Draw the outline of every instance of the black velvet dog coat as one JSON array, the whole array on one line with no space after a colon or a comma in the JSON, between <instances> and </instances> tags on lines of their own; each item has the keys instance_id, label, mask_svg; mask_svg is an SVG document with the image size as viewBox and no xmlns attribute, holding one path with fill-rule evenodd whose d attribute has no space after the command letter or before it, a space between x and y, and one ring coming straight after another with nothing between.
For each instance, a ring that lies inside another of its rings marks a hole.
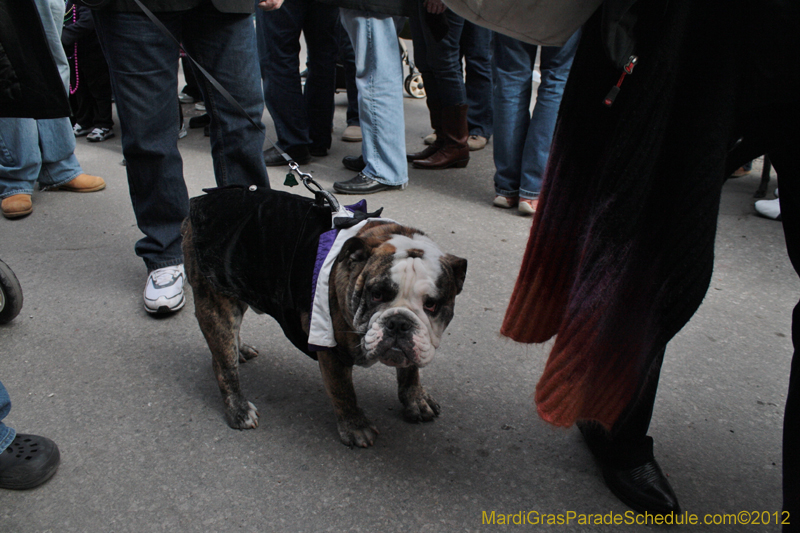
<instances>
[{"instance_id":1,"label":"black velvet dog coat","mask_svg":"<svg viewBox=\"0 0 800 533\"><path fill-rule=\"evenodd\" d=\"M302 328L300 316L311 311L314 274L320 236L331 230L331 210L326 206L318 205L315 200L284 192L261 188L231 187L208 190L206 195L191 198L189 215L193 230L193 241L200 273L220 292L239 299L258 311L268 314L277 320L289 340L299 349L314 359L317 354L309 349L307 333Z\"/></svg>"}]
</instances>

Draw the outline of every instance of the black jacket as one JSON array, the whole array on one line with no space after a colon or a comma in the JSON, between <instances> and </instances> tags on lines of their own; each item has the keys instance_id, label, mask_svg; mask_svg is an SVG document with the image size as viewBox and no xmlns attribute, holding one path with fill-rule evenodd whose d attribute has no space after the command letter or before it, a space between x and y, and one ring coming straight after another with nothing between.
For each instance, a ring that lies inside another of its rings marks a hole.
<instances>
[{"instance_id":1,"label":"black jacket","mask_svg":"<svg viewBox=\"0 0 800 533\"><path fill-rule=\"evenodd\" d=\"M47 41L38 11L32 0L0 0L0 117L10 117L44 119L70 116L70 109L64 85Z\"/></svg>"},{"instance_id":2,"label":"black jacket","mask_svg":"<svg viewBox=\"0 0 800 533\"><path fill-rule=\"evenodd\" d=\"M154 12L168 12L188 10L210 1L217 10L224 13L235 13L246 14L253 13L255 9L256 0L142 0L142 3L149 9ZM119 12L142 12L134 0L112 0L104 9Z\"/></svg>"},{"instance_id":3,"label":"black jacket","mask_svg":"<svg viewBox=\"0 0 800 533\"><path fill-rule=\"evenodd\" d=\"M417 10L418 0L317 0L322 3L331 4L343 8L397 16L412 16Z\"/></svg>"}]
</instances>

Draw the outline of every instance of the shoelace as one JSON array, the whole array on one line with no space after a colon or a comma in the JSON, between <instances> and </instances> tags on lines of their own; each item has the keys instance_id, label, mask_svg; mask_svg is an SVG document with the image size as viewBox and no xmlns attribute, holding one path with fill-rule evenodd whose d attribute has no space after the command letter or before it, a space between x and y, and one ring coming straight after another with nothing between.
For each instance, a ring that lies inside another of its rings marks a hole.
<instances>
[{"instance_id":1,"label":"shoelace","mask_svg":"<svg viewBox=\"0 0 800 533\"><path fill-rule=\"evenodd\" d=\"M180 270L177 268L166 268L164 269L159 269L162 271L157 274L159 275L153 276L154 273L150 275L153 277L153 281L154 285L161 286L167 285L176 279L180 274Z\"/></svg>"}]
</instances>

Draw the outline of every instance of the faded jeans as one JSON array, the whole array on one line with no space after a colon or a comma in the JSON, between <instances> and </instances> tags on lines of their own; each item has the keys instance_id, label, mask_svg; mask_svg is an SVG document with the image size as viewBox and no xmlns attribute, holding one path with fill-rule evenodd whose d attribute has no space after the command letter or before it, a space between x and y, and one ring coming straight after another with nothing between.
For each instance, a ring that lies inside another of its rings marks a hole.
<instances>
[{"instance_id":1,"label":"faded jeans","mask_svg":"<svg viewBox=\"0 0 800 533\"><path fill-rule=\"evenodd\" d=\"M541 79L533 112L530 111L532 92L532 75L538 47L501 34L496 33L494 43L494 89L493 96L494 128L494 159L496 170L494 181L496 194L502 196L535 199L539 196L563 92L580 37L580 30L561 47L542 47L540 62Z\"/></svg>"},{"instance_id":2,"label":"faded jeans","mask_svg":"<svg viewBox=\"0 0 800 533\"><path fill-rule=\"evenodd\" d=\"M400 185L408 182L408 167L406 156L403 99L403 70L395 20L393 16L347 9L341 9L341 21L350 37L355 52L356 74L356 83L358 90L359 118L362 134L362 153L366 166L362 172L367 176L387 185Z\"/></svg>"}]
</instances>

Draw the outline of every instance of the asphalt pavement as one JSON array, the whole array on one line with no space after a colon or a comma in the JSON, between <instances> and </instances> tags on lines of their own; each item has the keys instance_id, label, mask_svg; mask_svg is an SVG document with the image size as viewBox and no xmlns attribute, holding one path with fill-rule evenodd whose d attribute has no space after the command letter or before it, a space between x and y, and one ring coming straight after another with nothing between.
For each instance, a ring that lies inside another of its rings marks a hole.
<instances>
[{"instance_id":1,"label":"asphalt pavement","mask_svg":"<svg viewBox=\"0 0 800 533\"><path fill-rule=\"evenodd\" d=\"M22 314L0 329L0 378L11 394L13 408L6 422L20 431L48 436L59 445L63 459L56 475L42 487L26 492L0 491L0 532L288 532L623 531L649 531L653 527L624 523L634 516L609 492L576 429L554 429L537 418L531 397L550 347L518 344L498 335L532 220L493 206L492 144L473 154L466 169L431 171L411 169L408 189L367 196L369 209L384 207L385 216L423 229L446 251L469 259L466 283L437 356L423 372L423 382L443 408L435 422L414 425L403 422L392 369L379 365L354 371L359 403L382 432L373 448L353 450L341 444L316 363L292 347L271 318L247 313L241 338L260 349L261 355L240 368L245 395L261 410L261 424L256 430L238 431L227 427L206 344L195 320L190 294L184 311L162 319L150 316L143 310L142 293L147 271L132 249L139 236L131 206L118 136L97 145L78 139L76 153L86 172L106 178L107 189L99 193L34 192L34 213L21 220L0 219L0 258L14 270L24 290ZM685 511L702 522L679 531L775 531L781 505L781 427L791 355L791 312L800 294L800 284L788 260L780 223L755 216L753 205L760 164L752 174L725 184L719 218L715 268L708 294L695 316L668 346L651 428L656 454ZM341 166L342 156L360 154L360 143L342 143L346 97L338 93L331 153L302 167L325 187L355 175ZM191 195L215 184L207 138L196 128L179 142ZM419 149L429 128L424 100L405 99L407 149ZM769 525L702 525L705 518L743 512ZM516 525L517 520L535 521L545 514L560 515L570 523L550 526ZM269 169L272 187L283 190L285 168ZM619 515L619 525L580 525L599 516L606 521ZM186 105L187 117L198 113Z\"/></svg>"}]
</instances>

